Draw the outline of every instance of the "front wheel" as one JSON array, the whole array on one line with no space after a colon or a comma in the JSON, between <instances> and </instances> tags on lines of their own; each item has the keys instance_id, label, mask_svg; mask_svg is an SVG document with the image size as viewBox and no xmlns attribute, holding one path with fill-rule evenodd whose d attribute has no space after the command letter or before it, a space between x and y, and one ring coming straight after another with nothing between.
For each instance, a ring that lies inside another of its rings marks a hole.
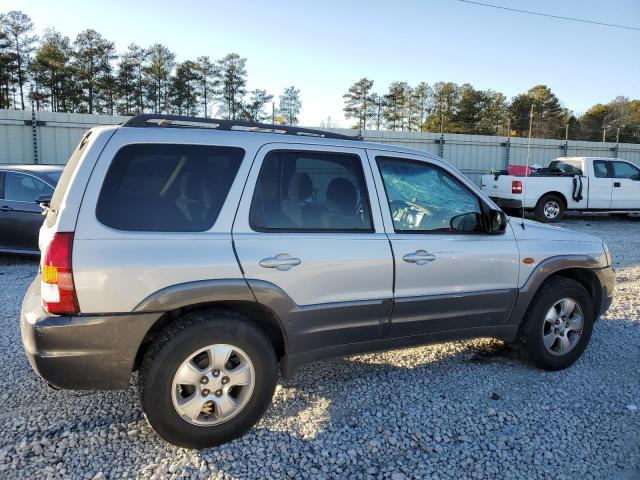
<instances>
[{"instance_id":1,"label":"front wheel","mask_svg":"<svg viewBox=\"0 0 640 480\"><path fill-rule=\"evenodd\" d=\"M561 198L555 195L544 195L538 202L535 208L535 219L540 222L549 223L553 223L563 219L565 212L565 205Z\"/></svg>"},{"instance_id":2,"label":"front wheel","mask_svg":"<svg viewBox=\"0 0 640 480\"><path fill-rule=\"evenodd\" d=\"M139 377L139 392L143 411L150 425L165 440L175 445L188 448L204 448L219 445L242 435L259 420L271 402L277 379L277 361L271 344L262 331L247 319L233 312L222 310L203 310L190 312L162 332L153 343L145 356Z\"/></svg>"},{"instance_id":3,"label":"front wheel","mask_svg":"<svg viewBox=\"0 0 640 480\"><path fill-rule=\"evenodd\" d=\"M532 301L523 321L520 333L520 340L525 356L540 368L548 370L557 370L569 367L579 358L589 342L595 318L592 300L586 289L576 281L562 276L551 279L543 285Z\"/></svg>"}]
</instances>

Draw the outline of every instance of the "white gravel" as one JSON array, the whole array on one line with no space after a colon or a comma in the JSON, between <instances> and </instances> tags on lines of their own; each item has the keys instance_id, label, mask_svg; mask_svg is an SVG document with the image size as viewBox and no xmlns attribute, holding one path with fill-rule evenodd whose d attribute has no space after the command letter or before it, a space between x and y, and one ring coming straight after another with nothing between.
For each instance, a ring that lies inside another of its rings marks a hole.
<instances>
[{"instance_id":1,"label":"white gravel","mask_svg":"<svg viewBox=\"0 0 640 480\"><path fill-rule=\"evenodd\" d=\"M640 471L640 219L623 220L594 216L574 216L563 223L566 227L600 236L610 245L618 275L617 297L607 316L596 324L591 343L582 359L570 369L553 373L538 371L523 363L508 346L493 340L465 341L323 362L307 366L277 388L273 405L259 425L241 439L219 448L197 452L172 447L155 436L142 418L134 388L120 392L52 392L31 370L22 350L17 316L24 291L36 271L36 262L0 256L0 400L0 478L343 478L422 478L445 479L470 478L639 479Z\"/></svg>"}]
</instances>

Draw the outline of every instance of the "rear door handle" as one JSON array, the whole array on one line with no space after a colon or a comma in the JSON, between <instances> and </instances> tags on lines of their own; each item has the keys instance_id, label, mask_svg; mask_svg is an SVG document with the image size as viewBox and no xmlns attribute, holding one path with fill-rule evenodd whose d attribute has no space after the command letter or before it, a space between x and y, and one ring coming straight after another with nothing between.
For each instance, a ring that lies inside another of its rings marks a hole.
<instances>
[{"instance_id":1,"label":"rear door handle","mask_svg":"<svg viewBox=\"0 0 640 480\"><path fill-rule=\"evenodd\" d=\"M424 250L417 250L416 252L407 254L402 257L404 261L410 263L414 263L418 265L424 265L436 259L435 255L431 254Z\"/></svg>"},{"instance_id":2,"label":"rear door handle","mask_svg":"<svg viewBox=\"0 0 640 480\"><path fill-rule=\"evenodd\" d=\"M281 253L273 257L262 259L259 263L259 265L265 268L274 268L280 271L286 271L290 269L295 266L299 265L302 261L298 258L291 257L286 253Z\"/></svg>"},{"instance_id":3,"label":"rear door handle","mask_svg":"<svg viewBox=\"0 0 640 480\"><path fill-rule=\"evenodd\" d=\"M7 211L12 211L13 209L12 207L8 206L5 205L5 206L0 207L0 211L9 212Z\"/></svg>"},{"instance_id":4,"label":"rear door handle","mask_svg":"<svg viewBox=\"0 0 640 480\"><path fill-rule=\"evenodd\" d=\"M613 186L616 187L621 187L621 182L614 182Z\"/></svg>"}]
</instances>

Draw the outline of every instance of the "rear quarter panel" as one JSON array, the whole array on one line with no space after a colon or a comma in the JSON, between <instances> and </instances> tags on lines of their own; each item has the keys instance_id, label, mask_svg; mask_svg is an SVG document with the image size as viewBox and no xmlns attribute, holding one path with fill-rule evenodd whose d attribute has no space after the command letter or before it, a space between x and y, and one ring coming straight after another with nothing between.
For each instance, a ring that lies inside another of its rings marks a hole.
<instances>
[{"instance_id":1,"label":"rear quarter panel","mask_svg":"<svg viewBox=\"0 0 640 480\"><path fill-rule=\"evenodd\" d=\"M232 246L231 226L250 166L259 145L231 133L216 133L197 130L120 128L102 153L89 180L78 218L73 253L74 277L80 308L83 313L118 313L130 312L146 297L165 287L191 281L242 277ZM237 146L245 150L245 156L216 222L209 231L183 233L118 231L101 224L96 217L96 205L104 177L115 154L121 147L133 143L168 143Z\"/></svg>"}]
</instances>

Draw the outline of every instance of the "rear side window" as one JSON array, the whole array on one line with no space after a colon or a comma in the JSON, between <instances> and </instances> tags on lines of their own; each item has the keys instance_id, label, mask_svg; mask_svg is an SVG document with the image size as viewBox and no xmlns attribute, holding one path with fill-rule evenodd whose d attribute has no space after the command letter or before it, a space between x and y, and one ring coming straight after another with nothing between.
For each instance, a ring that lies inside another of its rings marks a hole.
<instances>
[{"instance_id":1,"label":"rear side window","mask_svg":"<svg viewBox=\"0 0 640 480\"><path fill-rule=\"evenodd\" d=\"M310 152L276 151L268 154L264 159L253 196L249 219L251 228L256 231L343 232L365 232L372 231L372 225L368 198L360 158L349 154Z\"/></svg>"},{"instance_id":2,"label":"rear side window","mask_svg":"<svg viewBox=\"0 0 640 480\"><path fill-rule=\"evenodd\" d=\"M604 161L594 161L593 163L594 169L594 173L595 177L600 178L607 178L608 174L607 167Z\"/></svg>"},{"instance_id":3,"label":"rear side window","mask_svg":"<svg viewBox=\"0 0 640 480\"><path fill-rule=\"evenodd\" d=\"M13 172L5 172L4 197L7 200L34 203L37 196L44 194L50 194L54 191L50 186L32 176Z\"/></svg>"},{"instance_id":4,"label":"rear side window","mask_svg":"<svg viewBox=\"0 0 640 480\"><path fill-rule=\"evenodd\" d=\"M208 230L215 223L244 156L244 152L241 148L194 145L153 144L133 144L121 148L114 158L106 175L98 200L96 212L98 220L105 225L119 230L134 231L191 232Z\"/></svg>"}]
</instances>

